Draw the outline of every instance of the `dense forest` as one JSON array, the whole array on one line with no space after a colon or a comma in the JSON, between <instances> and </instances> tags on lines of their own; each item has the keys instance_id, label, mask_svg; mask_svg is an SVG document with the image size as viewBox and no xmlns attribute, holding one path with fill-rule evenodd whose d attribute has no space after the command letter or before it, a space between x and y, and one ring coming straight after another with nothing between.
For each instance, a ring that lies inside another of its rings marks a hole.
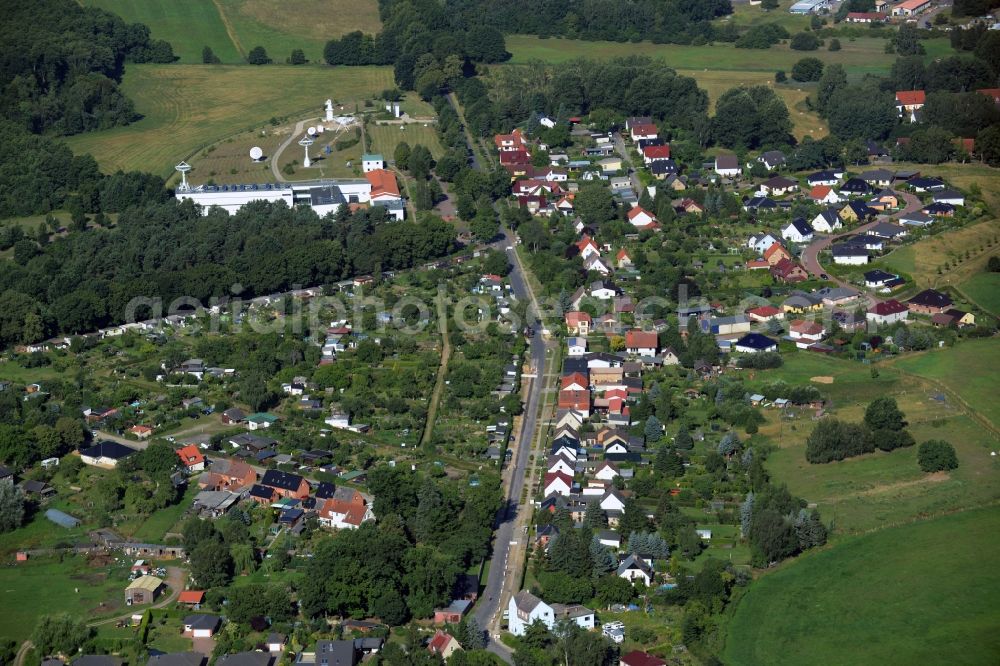
<instances>
[{"instance_id":1,"label":"dense forest","mask_svg":"<svg viewBox=\"0 0 1000 666\"><path fill-rule=\"evenodd\" d=\"M346 209L321 219L310 209L289 209L285 204L251 203L232 216L216 208L203 217L194 204L169 202L126 209L119 217L116 229L105 231L88 228L43 244L31 238L20 238L14 243L15 261L0 264L1 345L42 339L57 331L76 334L123 320L128 302L136 297L162 298L165 304L181 295L201 299L228 294L233 284L241 284L243 297L279 292L295 286L319 285L363 273L406 268L453 250L454 229L439 218L428 216L418 224L386 224L382 208L349 213Z\"/></svg>"},{"instance_id":2,"label":"dense forest","mask_svg":"<svg viewBox=\"0 0 1000 666\"><path fill-rule=\"evenodd\" d=\"M142 24L127 24L114 14L91 7L82 7L71 0L38 0L28 3L5 3L4 20L0 25L0 41L4 46L0 55L0 110L4 117L35 133L49 131L66 135L127 124L137 118L133 103L118 89L126 60L134 62L169 62L175 59L170 44L161 40L151 40L148 27Z\"/></svg>"},{"instance_id":3,"label":"dense forest","mask_svg":"<svg viewBox=\"0 0 1000 666\"><path fill-rule=\"evenodd\" d=\"M445 7L457 26L489 25L509 34L519 33L595 40L636 41L641 39L664 43L689 43L699 36L706 39L714 38L712 19L732 13L730 0L548 0L544 2L529 0L446 0ZM392 0L379 0L383 9L398 4Z\"/></svg>"}]
</instances>

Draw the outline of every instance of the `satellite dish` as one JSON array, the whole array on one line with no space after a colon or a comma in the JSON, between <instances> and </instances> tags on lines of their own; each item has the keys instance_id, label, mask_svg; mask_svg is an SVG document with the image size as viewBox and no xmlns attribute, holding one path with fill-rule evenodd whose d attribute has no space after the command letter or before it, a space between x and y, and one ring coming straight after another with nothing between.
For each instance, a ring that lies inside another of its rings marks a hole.
<instances>
[{"instance_id":1,"label":"satellite dish","mask_svg":"<svg viewBox=\"0 0 1000 666\"><path fill-rule=\"evenodd\" d=\"M257 146L253 146L250 151L250 158L254 161L258 161L263 157L263 152L261 148Z\"/></svg>"},{"instance_id":2,"label":"satellite dish","mask_svg":"<svg viewBox=\"0 0 1000 666\"><path fill-rule=\"evenodd\" d=\"M307 133L311 136L316 135L317 131L315 127L309 127L307 131Z\"/></svg>"}]
</instances>

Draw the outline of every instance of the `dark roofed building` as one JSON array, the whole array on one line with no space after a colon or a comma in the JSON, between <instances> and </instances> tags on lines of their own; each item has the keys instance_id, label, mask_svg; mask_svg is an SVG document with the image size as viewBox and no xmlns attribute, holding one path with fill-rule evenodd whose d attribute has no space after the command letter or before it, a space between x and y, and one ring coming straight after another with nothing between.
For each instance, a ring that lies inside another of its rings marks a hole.
<instances>
[{"instance_id":1,"label":"dark roofed building","mask_svg":"<svg viewBox=\"0 0 1000 666\"><path fill-rule=\"evenodd\" d=\"M309 486L307 481L300 475L269 468L265 473L259 483L264 486L271 488L279 495L283 497L294 497L300 499L305 498L309 493Z\"/></svg>"},{"instance_id":2,"label":"dark roofed building","mask_svg":"<svg viewBox=\"0 0 1000 666\"><path fill-rule=\"evenodd\" d=\"M137 452L137 450L114 441L104 440L92 446L80 451L81 460L86 464L108 467L115 467L119 461Z\"/></svg>"},{"instance_id":3,"label":"dark roofed building","mask_svg":"<svg viewBox=\"0 0 1000 666\"><path fill-rule=\"evenodd\" d=\"M926 289L913 297L907 301L907 307L912 312L932 315L945 312L953 306L952 300L944 293L931 289Z\"/></svg>"},{"instance_id":4,"label":"dark roofed building","mask_svg":"<svg viewBox=\"0 0 1000 666\"><path fill-rule=\"evenodd\" d=\"M207 659L203 654L197 652L190 651L186 652L168 653L151 656L147 662L147 666L202 666L206 663Z\"/></svg>"}]
</instances>

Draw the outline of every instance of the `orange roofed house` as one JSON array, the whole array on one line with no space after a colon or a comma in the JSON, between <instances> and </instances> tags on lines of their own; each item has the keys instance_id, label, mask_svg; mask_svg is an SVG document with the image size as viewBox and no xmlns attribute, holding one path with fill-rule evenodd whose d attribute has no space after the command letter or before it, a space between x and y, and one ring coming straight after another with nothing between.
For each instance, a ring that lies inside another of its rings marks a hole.
<instances>
[{"instance_id":1,"label":"orange roofed house","mask_svg":"<svg viewBox=\"0 0 1000 666\"><path fill-rule=\"evenodd\" d=\"M924 106L926 99L925 91L919 90L913 90L911 91L898 91L896 94L896 105L897 111L900 117L906 116L913 122L916 118L916 112L920 110Z\"/></svg>"},{"instance_id":2,"label":"orange roofed house","mask_svg":"<svg viewBox=\"0 0 1000 666\"><path fill-rule=\"evenodd\" d=\"M580 335L585 336L589 334L592 322L592 316L586 312L580 311L571 311L566 313L565 318L565 322L568 332L572 335Z\"/></svg>"},{"instance_id":3,"label":"orange roofed house","mask_svg":"<svg viewBox=\"0 0 1000 666\"><path fill-rule=\"evenodd\" d=\"M508 152L527 151L527 145L520 129L516 128L509 134L501 134L495 135L494 140L496 146L499 152Z\"/></svg>"},{"instance_id":4,"label":"orange roofed house","mask_svg":"<svg viewBox=\"0 0 1000 666\"><path fill-rule=\"evenodd\" d=\"M784 259L791 260L791 254L779 243L774 243L764 252L763 257L770 265L774 266Z\"/></svg>"},{"instance_id":5,"label":"orange roofed house","mask_svg":"<svg viewBox=\"0 0 1000 666\"><path fill-rule=\"evenodd\" d=\"M560 390L558 398L558 409L572 409L582 414L584 418L588 418L590 414L591 404L591 396L589 390L579 390L567 389Z\"/></svg>"},{"instance_id":6,"label":"orange roofed house","mask_svg":"<svg viewBox=\"0 0 1000 666\"><path fill-rule=\"evenodd\" d=\"M190 473L204 471L205 467L205 458L197 446L191 444L178 449L176 452L185 468Z\"/></svg>"},{"instance_id":7,"label":"orange roofed house","mask_svg":"<svg viewBox=\"0 0 1000 666\"><path fill-rule=\"evenodd\" d=\"M358 492L351 500L341 499L334 497L325 501L319 511L319 521L321 525L335 529L357 529L364 522L375 518L370 508Z\"/></svg>"},{"instance_id":8,"label":"orange roofed house","mask_svg":"<svg viewBox=\"0 0 1000 666\"><path fill-rule=\"evenodd\" d=\"M199 488L213 490L228 490L234 492L244 487L252 486L256 481L257 475L253 468L245 462L229 459L221 458L214 461L211 471L205 472L199 479L198 484Z\"/></svg>"},{"instance_id":9,"label":"orange roofed house","mask_svg":"<svg viewBox=\"0 0 1000 666\"><path fill-rule=\"evenodd\" d=\"M383 207L391 218L396 221L402 221L405 216L405 210L395 176L392 172L384 169L375 169L364 174L371 187L370 198L371 205Z\"/></svg>"}]
</instances>

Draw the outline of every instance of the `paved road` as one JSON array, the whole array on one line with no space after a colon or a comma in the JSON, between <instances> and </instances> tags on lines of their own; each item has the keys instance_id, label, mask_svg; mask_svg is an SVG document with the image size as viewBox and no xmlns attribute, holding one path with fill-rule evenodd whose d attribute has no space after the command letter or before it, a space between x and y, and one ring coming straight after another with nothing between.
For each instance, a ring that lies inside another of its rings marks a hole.
<instances>
[{"instance_id":1,"label":"paved road","mask_svg":"<svg viewBox=\"0 0 1000 666\"><path fill-rule=\"evenodd\" d=\"M279 157L291 142L298 139L302 136L305 124L320 120L320 118L311 118L298 121L293 131L279 146L275 151L273 155L269 156L272 174L277 182L284 182L286 179L279 169Z\"/></svg>"},{"instance_id":2,"label":"paved road","mask_svg":"<svg viewBox=\"0 0 1000 666\"><path fill-rule=\"evenodd\" d=\"M814 241L803 250L801 257L801 261L805 269L813 276L818 276L826 272L818 260L819 253L827 248L836 240L848 236L862 234L879 223L898 219L902 215L912 213L921 209L923 205L919 198L909 192L897 192L906 202L904 209L890 216L880 217L873 221L846 232L834 235L821 237ZM830 280L835 282L842 287L850 287L848 283L836 277L831 275Z\"/></svg>"},{"instance_id":3,"label":"paved road","mask_svg":"<svg viewBox=\"0 0 1000 666\"><path fill-rule=\"evenodd\" d=\"M498 514L495 529L492 559L486 585L472 614L481 626L489 631L490 637L487 649L512 664L511 652L502 644L492 639L499 629L501 606L506 607L506 600L517 591L514 587L518 582L519 564L508 561L523 556L525 535L518 533L524 518L530 510L530 499L522 506L521 497L529 470L529 459L538 426L538 416L544 384L547 344L541 336L541 326L534 317L533 309L529 307L529 325L536 330L529 344L530 363L536 376L531 379L524 415L516 441L517 448L510 473L510 481L505 502ZM535 300L514 249L511 238L505 231L501 246L511 259L512 270L509 277L515 298Z\"/></svg>"}]
</instances>

